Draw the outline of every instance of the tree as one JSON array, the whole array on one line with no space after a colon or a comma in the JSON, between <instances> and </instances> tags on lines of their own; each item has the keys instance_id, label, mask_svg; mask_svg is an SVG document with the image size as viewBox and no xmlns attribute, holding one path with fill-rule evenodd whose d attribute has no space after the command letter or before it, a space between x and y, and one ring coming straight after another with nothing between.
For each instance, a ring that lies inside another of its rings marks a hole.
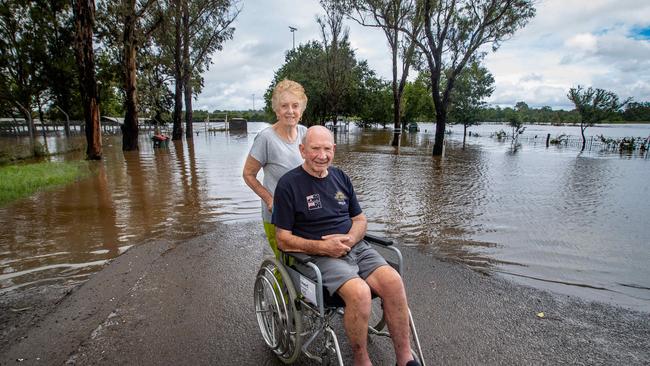
<instances>
[{"instance_id":1,"label":"tree","mask_svg":"<svg viewBox=\"0 0 650 366\"><path fill-rule=\"evenodd\" d=\"M35 135L35 129L32 114L34 105L45 88L44 81L44 69L47 58L46 30L40 16L42 4L34 2L3 1L0 5L0 56L0 98L11 104L24 118L27 123L31 142L34 147Z\"/></svg>"},{"instance_id":2,"label":"tree","mask_svg":"<svg viewBox=\"0 0 650 366\"><path fill-rule=\"evenodd\" d=\"M417 121L431 121L435 119L434 109L431 97L430 85L430 79L427 72L420 72L417 77L413 82L407 82L404 93L403 108L403 115L401 119L402 123L406 124Z\"/></svg>"},{"instance_id":3,"label":"tree","mask_svg":"<svg viewBox=\"0 0 650 366\"><path fill-rule=\"evenodd\" d=\"M118 2L106 1L101 3L101 22L102 26L100 32L102 38L108 45L117 55L120 65L122 85L124 92L124 123L122 127L122 151L138 150L139 117L137 72L138 68L138 60L142 46L147 43L152 33L158 26L162 20L162 13L156 6L158 1L148 0L141 2L133 0L122 0ZM115 23L120 25L116 30Z\"/></svg>"},{"instance_id":4,"label":"tree","mask_svg":"<svg viewBox=\"0 0 650 366\"><path fill-rule=\"evenodd\" d=\"M348 16L363 26L381 28L387 39L391 54L392 64L392 83L394 132L391 146L399 146L400 136L402 128L401 118L402 114L402 100L410 68L414 61L416 44L399 29L408 29L416 40L419 35L421 28L420 18L416 12L416 1L410 0L343 0L349 6ZM355 15L351 10L357 11ZM401 63L397 61L401 58Z\"/></svg>"},{"instance_id":5,"label":"tree","mask_svg":"<svg viewBox=\"0 0 650 366\"><path fill-rule=\"evenodd\" d=\"M468 126L479 124L480 111L485 105L483 99L490 96L494 90L494 79L490 72L475 61L470 64L467 68L463 70L457 79L456 86L453 91L450 103L450 119L452 123L462 123L464 127L464 135L463 142L464 144Z\"/></svg>"},{"instance_id":6,"label":"tree","mask_svg":"<svg viewBox=\"0 0 650 366\"><path fill-rule=\"evenodd\" d=\"M519 113L515 110L508 110L506 113L506 119L508 123L512 130L511 139L512 146L515 150L519 146L518 141L518 136L524 132L526 127L523 126L523 122Z\"/></svg>"},{"instance_id":7,"label":"tree","mask_svg":"<svg viewBox=\"0 0 650 366\"><path fill-rule=\"evenodd\" d=\"M582 140L583 140L581 151L584 151L586 144L585 130L589 127L601 122L611 117L618 112L627 104L631 101L631 97L620 103L618 97L615 93L603 89L590 87L586 89L579 85L575 88L571 88L566 96L575 106L580 116L580 124Z\"/></svg>"},{"instance_id":8,"label":"tree","mask_svg":"<svg viewBox=\"0 0 650 366\"><path fill-rule=\"evenodd\" d=\"M195 93L199 93L204 82L200 76L203 71L209 69L213 52L222 50L224 41L232 39L235 29L231 26L241 10L238 6L239 2L234 0L222 0L218 1L210 0L183 0L182 9L182 30L183 38L182 67L183 73L182 78L185 100L186 138L193 138L192 123L192 99Z\"/></svg>"},{"instance_id":9,"label":"tree","mask_svg":"<svg viewBox=\"0 0 650 366\"><path fill-rule=\"evenodd\" d=\"M305 125L324 124L327 118L333 118L331 97L334 93L329 89L328 78L330 74L326 71L328 59L322 43L314 40L288 52L285 58L285 63L275 74L273 81L265 93L266 111L273 119L274 115L271 106L271 98L274 86L280 81L286 78L299 82L304 88L309 100L306 108L302 116L302 121ZM338 45L341 58L340 62L351 66L345 69L346 75L341 76L337 81L345 80L345 84L338 85L337 115L355 115L367 118L372 113L385 106L385 102L381 101L384 105L377 108L368 104L381 99L376 93L382 93L381 88L382 82L368 66L365 61L357 61L353 52L348 42L343 42Z\"/></svg>"},{"instance_id":10,"label":"tree","mask_svg":"<svg viewBox=\"0 0 650 366\"><path fill-rule=\"evenodd\" d=\"M211 63L212 54L217 50L221 50L224 42L232 38L235 30L231 25L240 12L239 1L233 0L199 0L195 1L181 0L168 0L159 2L165 16L163 23L155 35L155 42L162 52L160 58L168 63L165 68L174 78L174 89L173 96L174 110L172 115L173 125L172 140L182 139L183 133L182 119L183 111L183 101L185 101L186 138L192 138L192 98L201 91L203 84L201 73L207 69Z\"/></svg>"},{"instance_id":11,"label":"tree","mask_svg":"<svg viewBox=\"0 0 650 366\"><path fill-rule=\"evenodd\" d=\"M650 102L645 102L641 103L637 102L628 103L622 116L625 121L643 121L650 122Z\"/></svg>"},{"instance_id":12,"label":"tree","mask_svg":"<svg viewBox=\"0 0 650 366\"><path fill-rule=\"evenodd\" d=\"M287 78L296 81L302 85L308 98L308 102L307 107L302 116L302 123L308 125L318 124L325 119L326 108L325 89L325 83L324 76L322 71L324 66L324 52L321 44L316 41L312 41L305 44L301 44L294 50L290 50L285 57L285 63L275 73L274 79L265 93L265 101L267 114L271 115L273 121L275 117L271 107L271 98L274 86L283 79Z\"/></svg>"},{"instance_id":13,"label":"tree","mask_svg":"<svg viewBox=\"0 0 650 366\"><path fill-rule=\"evenodd\" d=\"M73 5L75 28L75 38L74 45L78 71L79 75L79 85L84 109L85 125L85 130L87 142L87 147L86 154L88 159L95 160L100 160L102 157L102 148L99 107L97 91L97 83L95 73L95 67L93 43L93 34L95 19L95 5L94 0L74 0Z\"/></svg>"},{"instance_id":14,"label":"tree","mask_svg":"<svg viewBox=\"0 0 650 366\"><path fill-rule=\"evenodd\" d=\"M413 34L408 35L416 41L426 61L431 81L431 93L436 113L436 132L432 155L442 155L447 116L452 93L457 79L467 64L481 59L485 54L479 50L483 45L491 45L493 52L517 30L523 27L535 15L534 0L422 0L423 35L419 37ZM443 73L445 73L446 81L443 85Z\"/></svg>"},{"instance_id":15,"label":"tree","mask_svg":"<svg viewBox=\"0 0 650 366\"><path fill-rule=\"evenodd\" d=\"M322 1L321 4L325 11L325 17L317 16L317 22L321 29L322 42L325 59L323 72L326 91L327 115L331 117L334 125L336 125L338 117L343 111L344 95L350 92L349 87L353 84L350 82L351 72L355 62L353 52L349 46L348 33L348 28L343 26L343 18L345 13L345 9L342 5L335 3L329 3Z\"/></svg>"},{"instance_id":16,"label":"tree","mask_svg":"<svg viewBox=\"0 0 650 366\"><path fill-rule=\"evenodd\" d=\"M44 15L51 27L51 31L46 33L48 48L49 61L45 63L45 78L49 100L52 104L49 112L50 118L65 118L64 128L66 137L70 137L69 117L73 116L79 118L84 115L80 98L78 81L76 75L74 50L69 45L73 43L74 33L70 2L66 0L47 1L47 6L44 10Z\"/></svg>"}]
</instances>

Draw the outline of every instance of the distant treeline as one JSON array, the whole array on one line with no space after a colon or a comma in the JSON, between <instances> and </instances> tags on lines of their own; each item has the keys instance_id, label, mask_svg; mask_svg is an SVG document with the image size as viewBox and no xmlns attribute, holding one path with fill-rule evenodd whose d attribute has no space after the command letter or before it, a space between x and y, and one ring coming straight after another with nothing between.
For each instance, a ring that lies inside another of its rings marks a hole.
<instances>
[{"instance_id":1,"label":"distant treeline","mask_svg":"<svg viewBox=\"0 0 650 366\"><path fill-rule=\"evenodd\" d=\"M513 115L517 117L519 121L526 123L531 123L548 122L560 124L567 123L580 123L580 115L575 109L570 111L562 110L554 110L550 107L546 106L539 108L530 108L525 102L519 102L512 108L508 107L504 108L497 107L492 107L482 108L480 112L480 121L507 122L512 119ZM609 122L650 122L650 102L632 102L627 105L623 111L614 114L612 118Z\"/></svg>"}]
</instances>

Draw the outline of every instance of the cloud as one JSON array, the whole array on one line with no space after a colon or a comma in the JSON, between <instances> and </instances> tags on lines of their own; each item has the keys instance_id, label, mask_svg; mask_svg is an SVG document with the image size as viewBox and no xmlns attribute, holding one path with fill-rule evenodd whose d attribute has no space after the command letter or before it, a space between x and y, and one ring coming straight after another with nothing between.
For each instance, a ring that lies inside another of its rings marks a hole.
<instances>
[{"instance_id":1,"label":"cloud","mask_svg":"<svg viewBox=\"0 0 650 366\"><path fill-rule=\"evenodd\" d=\"M597 47L597 37L589 33L584 33L582 34L578 34L572 37L565 41L565 46L578 52L591 53L595 52Z\"/></svg>"},{"instance_id":2,"label":"cloud","mask_svg":"<svg viewBox=\"0 0 650 366\"><path fill-rule=\"evenodd\" d=\"M515 103L522 100L532 106L550 105L555 108L572 108L565 97L569 88L578 85L592 86L614 91L622 97L632 96L638 101L650 101L650 48L650 3L646 0L627 0L623 2L614 0L545 0L537 4L537 14L526 27L520 30L495 53L489 53L484 62L494 77L496 89L489 102L501 104ZM234 39L225 43L223 51L216 53L209 71L204 74L205 86L194 106L206 109L252 109L254 93L257 107L262 106L262 96L272 80L274 73L284 62L286 51L292 47L292 36L288 26L299 28L294 35L297 44L320 39L320 31L314 17L323 13L317 0L273 0L273 7L265 0L247 0L236 24ZM387 80L391 78L391 62L385 37L381 30L362 27L348 20L351 44L358 58L367 60L370 67Z\"/></svg>"}]
</instances>

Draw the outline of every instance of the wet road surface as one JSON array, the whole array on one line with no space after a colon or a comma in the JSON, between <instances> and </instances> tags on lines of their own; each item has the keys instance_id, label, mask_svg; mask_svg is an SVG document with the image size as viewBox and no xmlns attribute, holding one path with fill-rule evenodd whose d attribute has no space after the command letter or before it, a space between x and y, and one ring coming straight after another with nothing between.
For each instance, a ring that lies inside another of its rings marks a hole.
<instances>
[{"instance_id":1,"label":"wet road surface","mask_svg":"<svg viewBox=\"0 0 650 366\"><path fill-rule=\"evenodd\" d=\"M0 365L33 364L43 365L80 364L110 365L121 364L154 365L196 364L281 365L265 346L254 318L252 291L256 271L265 254L266 243L259 222L220 225L214 232L190 240L177 242L155 241L134 246L61 300L52 310L32 326L14 331L7 345L0 353ZM512 283L501 278L482 275L461 265L438 261L414 248L402 248L407 269L405 279L410 303L428 364L615 364L638 365L650 363L650 315L537 290ZM383 340L370 345L375 365L394 365L392 347ZM341 339L346 361L351 362L348 346L343 335ZM535 314L545 311L545 319ZM302 357L298 364L309 364Z\"/></svg>"}]
</instances>

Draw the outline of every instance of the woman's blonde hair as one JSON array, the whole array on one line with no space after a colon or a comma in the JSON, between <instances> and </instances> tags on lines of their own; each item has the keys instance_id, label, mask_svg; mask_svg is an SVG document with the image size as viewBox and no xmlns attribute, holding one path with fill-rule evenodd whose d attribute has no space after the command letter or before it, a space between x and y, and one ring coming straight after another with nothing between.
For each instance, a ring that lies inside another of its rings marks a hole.
<instances>
[{"instance_id":1,"label":"woman's blonde hair","mask_svg":"<svg viewBox=\"0 0 650 366\"><path fill-rule=\"evenodd\" d=\"M275 112L279 106L279 100L281 95L285 92L289 92L295 95L300 101L302 113L306 108L308 99L305 93L305 91L301 84L294 81L288 79L284 79L278 83L275 87L273 91L272 98L272 108Z\"/></svg>"}]
</instances>

